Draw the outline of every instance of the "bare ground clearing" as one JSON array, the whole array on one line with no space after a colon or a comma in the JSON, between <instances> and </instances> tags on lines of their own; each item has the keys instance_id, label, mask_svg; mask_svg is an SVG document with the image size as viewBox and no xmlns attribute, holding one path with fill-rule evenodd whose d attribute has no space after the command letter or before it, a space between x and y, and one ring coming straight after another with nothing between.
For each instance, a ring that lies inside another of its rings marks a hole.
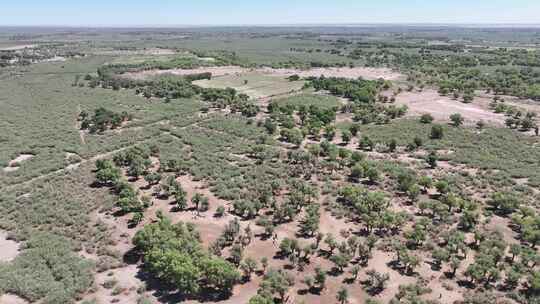
<instances>
[{"instance_id":1,"label":"bare ground clearing","mask_svg":"<svg viewBox=\"0 0 540 304\"><path fill-rule=\"evenodd\" d=\"M440 121L449 122L449 116L455 113L459 113L463 116L465 124L471 125L481 120L488 124L500 126L503 126L505 121L505 115L493 113L488 107L490 100L482 97L477 98L471 103L464 103L447 96L440 96L436 90L431 89L427 89L420 92L415 91L411 92L404 92L396 96L396 104L409 106L407 116L418 116L424 114L431 114L436 121Z\"/></svg>"},{"instance_id":2,"label":"bare ground clearing","mask_svg":"<svg viewBox=\"0 0 540 304\"><path fill-rule=\"evenodd\" d=\"M0 231L0 262L8 262L14 259L19 253L20 249L20 245L16 242L8 239L8 233L4 231Z\"/></svg>"},{"instance_id":3,"label":"bare ground clearing","mask_svg":"<svg viewBox=\"0 0 540 304\"><path fill-rule=\"evenodd\" d=\"M12 294L5 294L1 296L0 297L0 304L25 304L30 303L24 299Z\"/></svg>"},{"instance_id":4,"label":"bare ground clearing","mask_svg":"<svg viewBox=\"0 0 540 304\"><path fill-rule=\"evenodd\" d=\"M20 167L20 163L31 159L35 156L32 154L21 154L14 159L10 161L7 167L3 168L4 172L12 172L18 170Z\"/></svg>"},{"instance_id":5,"label":"bare ground clearing","mask_svg":"<svg viewBox=\"0 0 540 304\"><path fill-rule=\"evenodd\" d=\"M126 56L133 55L172 55L177 54L177 51L172 49L158 48L147 48L149 49L137 50L105 50L94 52L94 54L101 55Z\"/></svg>"},{"instance_id":6,"label":"bare ground clearing","mask_svg":"<svg viewBox=\"0 0 540 304\"><path fill-rule=\"evenodd\" d=\"M297 69L276 69L268 67L253 69L236 66L217 66L215 67L204 67L193 69L150 70L123 74L123 77L140 80L143 80L153 76L166 74L179 75L186 75L210 72L215 77L237 74L238 75L251 72L261 73L267 75L281 77L286 77L297 74L301 77L318 77L323 75L327 77L340 77L352 79L356 79L360 77L372 80L382 78L386 80L400 80L404 79L404 75L387 68L369 68L365 67L343 68L317 68L305 70Z\"/></svg>"},{"instance_id":7,"label":"bare ground clearing","mask_svg":"<svg viewBox=\"0 0 540 304\"><path fill-rule=\"evenodd\" d=\"M0 51L15 51L19 50L35 48L38 45L31 44L27 44L25 45L20 45L12 46L8 47L0 48Z\"/></svg>"},{"instance_id":8,"label":"bare ground clearing","mask_svg":"<svg viewBox=\"0 0 540 304\"><path fill-rule=\"evenodd\" d=\"M215 67L202 67L194 69L181 69L159 70L150 70L123 74L122 77L134 79L139 80L144 80L154 76L165 75L167 74L180 76L211 72L213 77L217 77L221 76L246 73L250 71L250 69L244 68L237 66L217 66Z\"/></svg>"},{"instance_id":9,"label":"bare ground clearing","mask_svg":"<svg viewBox=\"0 0 540 304\"><path fill-rule=\"evenodd\" d=\"M382 79L389 80L399 80L404 79L405 76L388 68L355 67L352 68L348 67L339 68L334 67L328 68L317 68L305 70L297 69L282 69L264 68L260 69L261 72L272 75L286 77L297 74L301 77L319 77L324 75L326 77L340 77L352 79L356 79L360 77L370 80Z\"/></svg>"}]
</instances>

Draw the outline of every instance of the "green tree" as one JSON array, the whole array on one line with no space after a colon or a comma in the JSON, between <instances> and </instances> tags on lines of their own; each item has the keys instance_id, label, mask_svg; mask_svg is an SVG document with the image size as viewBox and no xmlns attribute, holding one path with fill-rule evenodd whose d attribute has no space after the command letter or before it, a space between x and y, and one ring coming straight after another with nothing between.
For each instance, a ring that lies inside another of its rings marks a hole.
<instances>
[{"instance_id":1,"label":"green tree","mask_svg":"<svg viewBox=\"0 0 540 304\"><path fill-rule=\"evenodd\" d=\"M341 287L336 296L336 299L341 303L339 304L343 304L347 302L349 296L348 291L345 287Z\"/></svg>"},{"instance_id":2,"label":"green tree","mask_svg":"<svg viewBox=\"0 0 540 304\"><path fill-rule=\"evenodd\" d=\"M365 176L370 182L371 183L375 183L379 181L381 177L379 172L376 167L371 166L365 170Z\"/></svg>"},{"instance_id":3,"label":"green tree","mask_svg":"<svg viewBox=\"0 0 540 304\"><path fill-rule=\"evenodd\" d=\"M151 172L144 175L144 177L145 181L147 182L149 187L153 186L159 183L162 177L161 174L160 174L156 172Z\"/></svg>"},{"instance_id":4,"label":"green tree","mask_svg":"<svg viewBox=\"0 0 540 304\"><path fill-rule=\"evenodd\" d=\"M536 294L536 295L540 294L540 271L533 271L531 275L529 276L527 284L528 285L528 289L532 294Z\"/></svg>"},{"instance_id":5,"label":"green tree","mask_svg":"<svg viewBox=\"0 0 540 304\"><path fill-rule=\"evenodd\" d=\"M351 273L353 277L352 276L352 281L355 282L358 278L358 276L360 272L360 266L356 265L355 266L354 265L350 271L350 273Z\"/></svg>"},{"instance_id":6,"label":"green tree","mask_svg":"<svg viewBox=\"0 0 540 304\"><path fill-rule=\"evenodd\" d=\"M437 152L433 150L428 155L426 159L426 161L432 170L433 169L437 167L437 165L438 157Z\"/></svg>"},{"instance_id":7,"label":"green tree","mask_svg":"<svg viewBox=\"0 0 540 304\"><path fill-rule=\"evenodd\" d=\"M260 295L256 295L249 299L249 301L248 304L273 304L275 303L273 299Z\"/></svg>"},{"instance_id":8,"label":"green tree","mask_svg":"<svg viewBox=\"0 0 540 304\"><path fill-rule=\"evenodd\" d=\"M244 260L240 265L241 270L244 272L245 277L249 280L251 280L251 276L256 270L258 265L257 261L250 257L249 257L245 259Z\"/></svg>"},{"instance_id":9,"label":"green tree","mask_svg":"<svg viewBox=\"0 0 540 304\"><path fill-rule=\"evenodd\" d=\"M386 287L386 285L390 277L387 273L380 273L375 270L371 269L366 272L367 278L366 285L367 289L370 294L377 294L383 291Z\"/></svg>"},{"instance_id":10,"label":"green tree","mask_svg":"<svg viewBox=\"0 0 540 304\"><path fill-rule=\"evenodd\" d=\"M349 255L345 253L339 253L330 257L330 261L332 261L335 265L336 269L340 272L338 273L342 273L344 268L349 264L351 258L350 255Z\"/></svg>"},{"instance_id":11,"label":"green tree","mask_svg":"<svg viewBox=\"0 0 540 304\"><path fill-rule=\"evenodd\" d=\"M434 119L432 115L428 114L422 114L420 118L420 122L426 124L432 123Z\"/></svg>"},{"instance_id":12,"label":"green tree","mask_svg":"<svg viewBox=\"0 0 540 304\"><path fill-rule=\"evenodd\" d=\"M329 255L330 253L330 257L333 253L338 244L337 243L333 234L329 233L326 235L325 242L328 247L329 247L330 250Z\"/></svg>"},{"instance_id":13,"label":"green tree","mask_svg":"<svg viewBox=\"0 0 540 304\"><path fill-rule=\"evenodd\" d=\"M450 120L452 121L452 125L456 127L458 127L463 124L464 120L463 116L462 115L458 113L455 113L450 116Z\"/></svg>"},{"instance_id":14,"label":"green tree","mask_svg":"<svg viewBox=\"0 0 540 304\"><path fill-rule=\"evenodd\" d=\"M318 287L320 290L324 290L326 282L326 277L327 279L326 273L319 267L321 266L317 266L315 269L315 275L314 280L316 285L317 283Z\"/></svg>"},{"instance_id":15,"label":"green tree","mask_svg":"<svg viewBox=\"0 0 540 304\"><path fill-rule=\"evenodd\" d=\"M206 288L211 287L219 291L223 292L230 293L233 287L240 279L240 275L236 269L228 262L220 258L207 258L202 261L200 268L202 272L201 276L202 282Z\"/></svg>"},{"instance_id":16,"label":"green tree","mask_svg":"<svg viewBox=\"0 0 540 304\"><path fill-rule=\"evenodd\" d=\"M176 190L174 194L174 200L178 210L182 211L186 209L187 207L187 201L186 192L182 189L180 188Z\"/></svg>"},{"instance_id":17,"label":"green tree","mask_svg":"<svg viewBox=\"0 0 540 304\"><path fill-rule=\"evenodd\" d=\"M342 139L343 143L347 144L351 141L352 137L352 133L350 131L346 130L342 132Z\"/></svg>"},{"instance_id":18,"label":"green tree","mask_svg":"<svg viewBox=\"0 0 540 304\"><path fill-rule=\"evenodd\" d=\"M443 137L444 131L442 126L438 124L436 124L432 126L431 131L431 138L434 139L442 139Z\"/></svg>"},{"instance_id":19,"label":"green tree","mask_svg":"<svg viewBox=\"0 0 540 304\"><path fill-rule=\"evenodd\" d=\"M287 293L290 287L294 286L294 278L289 274L282 270L269 269L265 275L260 285L260 289L259 294L266 294L271 296L276 293L279 297L281 302L285 303Z\"/></svg>"}]
</instances>

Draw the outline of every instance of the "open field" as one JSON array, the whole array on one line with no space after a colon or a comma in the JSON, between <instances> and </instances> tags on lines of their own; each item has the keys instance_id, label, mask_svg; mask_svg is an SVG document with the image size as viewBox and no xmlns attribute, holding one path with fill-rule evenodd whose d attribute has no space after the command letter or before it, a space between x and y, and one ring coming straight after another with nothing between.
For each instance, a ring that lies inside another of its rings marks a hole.
<instances>
[{"instance_id":1,"label":"open field","mask_svg":"<svg viewBox=\"0 0 540 304\"><path fill-rule=\"evenodd\" d=\"M497 48L502 45L529 48L534 35L526 31L480 30L448 29L338 28L179 29L70 31L0 32L0 46L39 44L40 58L21 64L33 55L17 50L2 50L6 60L0 71L0 304L217 303L227 304L378 303L459 304L509 303L526 304L539 302L540 245L540 138L535 134L538 106L535 95L537 50L522 52ZM508 66L531 66L530 70L519 70L512 81L497 78L512 74L495 70L509 62ZM42 62L46 56L66 55L64 62ZM470 67L469 56L475 56L478 67Z\"/></svg>"},{"instance_id":2,"label":"open field","mask_svg":"<svg viewBox=\"0 0 540 304\"><path fill-rule=\"evenodd\" d=\"M505 120L504 114L495 114L489 107L489 103L491 99L478 97L471 103L465 103L447 96L442 96L435 90L428 89L420 92L405 92L396 96L396 104L401 105L405 105L409 107L408 115L413 116L419 116L423 114L429 114L433 116L435 120L441 122L448 121L450 114L459 113L464 117L465 121L468 125L474 125L479 121L483 121L488 124L500 126L504 126Z\"/></svg>"},{"instance_id":3,"label":"open field","mask_svg":"<svg viewBox=\"0 0 540 304\"><path fill-rule=\"evenodd\" d=\"M375 80L380 79L397 81L398 80L404 80L405 76L399 73L387 68L354 67L341 67L339 68L319 68L303 70L295 69L277 69L265 68L261 71L272 75L288 77L294 75L298 75L303 78L310 77L319 77L324 75L326 77L339 77L353 79L362 78L370 80Z\"/></svg>"},{"instance_id":4,"label":"open field","mask_svg":"<svg viewBox=\"0 0 540 304\"><path fill-rule=\"evenodd\" d=\"M304 81L290 81L285 78L272 75L268 75L263 73L252 72L250 73L235 73L234 75L226 74L221 77L217 77L210 80L201 80L194 82L194 84L208 88L225 88L230 87L253 98L260 98L284 94L300 90L303 87Z\"/></svg>"}]
</instances>

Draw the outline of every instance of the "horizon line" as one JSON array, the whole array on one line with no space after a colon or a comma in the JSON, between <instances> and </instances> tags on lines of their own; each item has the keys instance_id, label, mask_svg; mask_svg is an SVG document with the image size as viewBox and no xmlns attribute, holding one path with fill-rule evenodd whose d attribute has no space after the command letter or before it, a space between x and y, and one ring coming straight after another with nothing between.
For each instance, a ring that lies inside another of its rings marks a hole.
<instances>
[{"instance_id":1,"label":"horizon line","mask_svg":"<svg viewBox=\"0 0 540 304\"><path fill-rule=\"evenodd\" d=\"M61 24L37 24L33 25L29 24L0 24L0 28L4 27L41 28L194 28L217 27L306 27L360 27L364 26L368 27L379 26L408 26L412 27L425 26L456 27L540 27L540 23L524 23L492 22L442 22L438 23L434 22L378 22L376 23L285 23L281 24L277 23L273 24L269 23L253 24L248 23L244 24L239 23L223 24L95 24L89 25L81 24L77 25Z\"/></svg>"}]
</instances>

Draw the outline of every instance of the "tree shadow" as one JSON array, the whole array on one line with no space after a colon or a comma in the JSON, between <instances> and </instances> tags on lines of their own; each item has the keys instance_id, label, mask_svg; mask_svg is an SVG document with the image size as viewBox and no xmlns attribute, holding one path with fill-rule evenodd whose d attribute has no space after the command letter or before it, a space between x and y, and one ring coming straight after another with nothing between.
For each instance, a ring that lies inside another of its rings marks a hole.
<instances>
[{"instance_id":1,"label":"tree shadow","mask_svg":"<svg viewBox=\"0 0 540 304\"><path fill-rule=\"evenodd\" d=\"M328 272L327 271L328 275L335 277L339 276L339 275L343 274L343 271L341 270L337 267L332 267Z\"/></svg>"},{"instance_id":2,"label":"tree shadow","mask_svg":"<svg viewBox=\"0 0 540 304\"><path fill-rule=\"evenodd\" d=\"M135 248L132 248L126 252L123 256L122 258L124 263L128 264L129 265L134 265L138 263L141 260L142 256L140 252Z\"/></svg>"},{"instance_id":3,"label":"tree shadow","mask_svg":"<svg viewBox=\"0 0 540 304\"><path fill-rule=\"evenodd\" d=\"M223 292L210 288L201 289L199 293L193 295L184 293L178 290L174 285L163 282L141 267L137 273L136 277L140 280L146 283L146 287L151 292L153 296L157 298L160 303L172 304L175 303L181 303L187 301L194 300L205 303L206 302L217 302L226 300L230 298L232 294L230 291Z\"/></svg>"},{"instance_id":4,"label":"tree shadow","mask_svg":"<svg viewBox=\"0 0 540 304\"><path fill-rule=\"evenodd\" d=\"M429 265L430 265L430 269L434 271L440 271L442 267L443 266L439 263L438 263L431 261L425 261L423 262Z\"/></svg>"},{"instance_id":5,"label":"tree shadow","mask_svg":"<svg viewBox=\"0 0 540 304\"><path fill-rule=\"evenodd\" d=\"M458 286L470 289L474 289L476 286L475 284L468 280L458 280L455 282L459 285Z\"/></svg>"}]
</instances>

